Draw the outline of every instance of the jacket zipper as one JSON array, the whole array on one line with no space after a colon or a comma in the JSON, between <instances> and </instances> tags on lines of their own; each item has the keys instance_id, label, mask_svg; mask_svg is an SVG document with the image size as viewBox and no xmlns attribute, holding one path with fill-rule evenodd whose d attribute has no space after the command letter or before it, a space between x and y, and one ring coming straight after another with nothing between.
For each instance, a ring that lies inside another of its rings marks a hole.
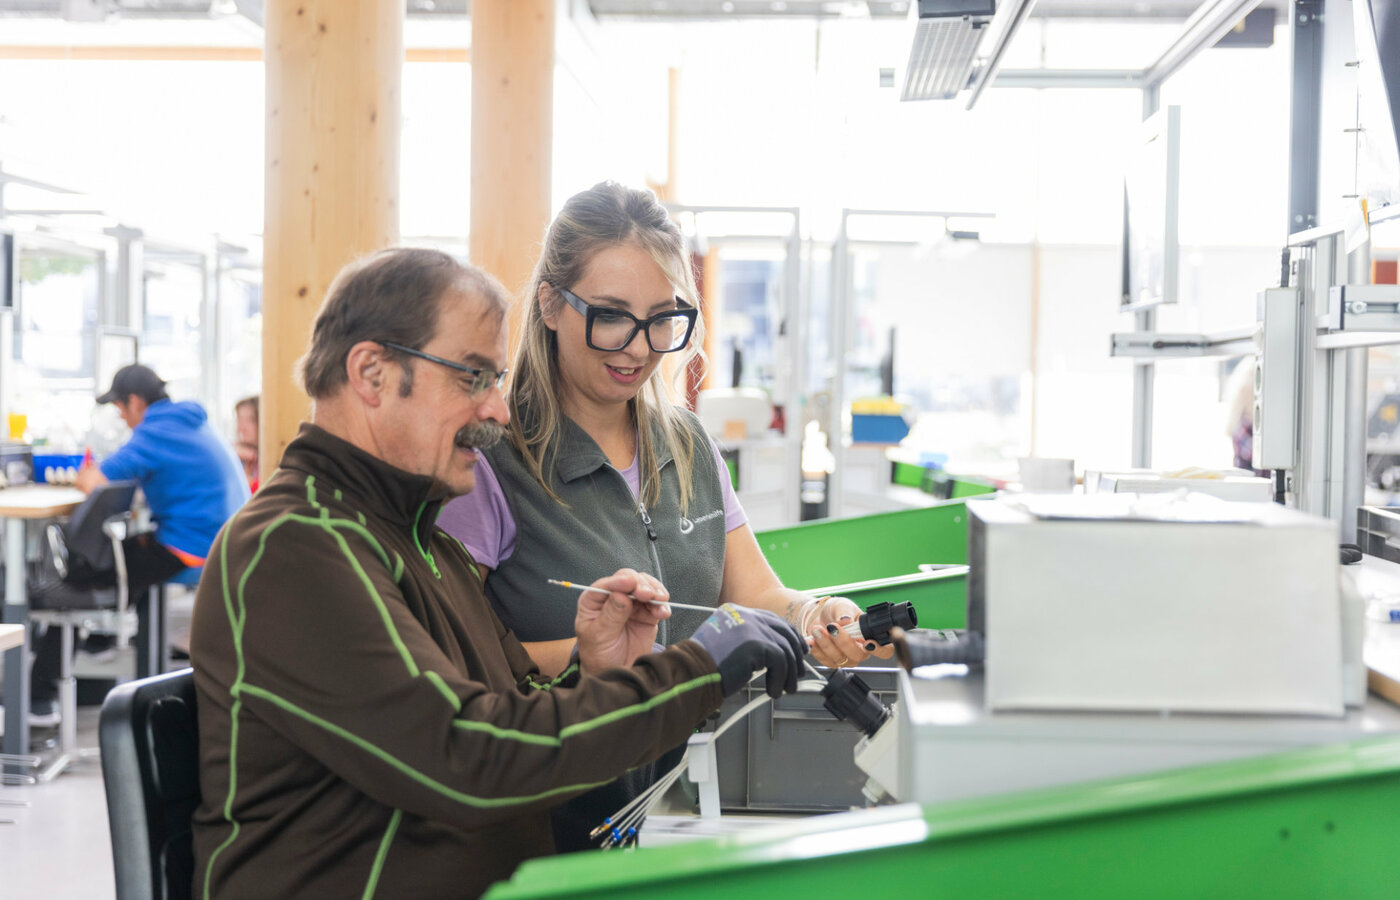
<instances>
[{"instance_id":1,"label":"jacket zipper","mask_svg":"<svg viewBox=\"0 0 1400 900\"><path fill-rule=\"evenodd\" d=\"M656 542L658 538L653 528L653 525L644 503L639 502L638 507L638 512L646 529L649 539L652 543Z\"/></svg>"},{"instance_id":2,"label":"jacket zipper","mask_svg":"<svg viewBox=\"0 0 1400 900\"><path fill-rule=\"evenodd\" d=\"M654 529L652 521L644 503L639 498L637 511L647 532L648 540L648 546L656 572L656 578L664 584L664 576L656 544L658 537ZM669 646L669 634L668 621L662 621L658 627L658 641L664 646Z\"/></svg>"}]
</instances>

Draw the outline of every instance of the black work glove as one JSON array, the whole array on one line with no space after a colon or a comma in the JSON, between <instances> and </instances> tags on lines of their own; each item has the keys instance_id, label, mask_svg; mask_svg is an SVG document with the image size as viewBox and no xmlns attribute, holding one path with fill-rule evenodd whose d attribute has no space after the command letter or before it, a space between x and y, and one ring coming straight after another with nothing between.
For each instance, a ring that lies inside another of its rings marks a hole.
<instances>
[{"instance_id":1,"label":"black work glove","mask_svg":"<svg viewBox=\"0 0 1400 900\"><path fill-rule=\"evenodd\" d=\"M729 696L743 687L757 671L766 668L766 690L770 697L776 698L786 691L795 693L802 662L808 648L795 628L778 616L766 610L740 607L725 603L691 636L713 659L720 673L723 695Z\"/></svg>"}]
</instances>

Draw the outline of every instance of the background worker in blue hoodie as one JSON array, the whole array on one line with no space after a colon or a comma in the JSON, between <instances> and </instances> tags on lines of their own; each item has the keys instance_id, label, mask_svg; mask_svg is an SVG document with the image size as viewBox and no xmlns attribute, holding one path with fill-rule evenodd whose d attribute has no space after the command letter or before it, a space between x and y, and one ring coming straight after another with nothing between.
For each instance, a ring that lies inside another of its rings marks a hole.
<instances>
[{"instance_id":1,"label":"background worker in blue hoodie","mask_svg":"<svg viewBox=\"0 0 1400 900\"><path fill-rule=\"evenodd\" d=\"M135 363L118 370L108 391L97 398L98 403L113 403L133 433L127 443L99 464L87 464L78 474L74 484L86 494L108 481L134 479L140 484L157 528L156 533L131 537L125 544L129 588L133 594L174 577L186 568L200 568L219 529L249 497L249 485L231 448L211 429L206 412L196 401L170 401L163 381L152 369Z\"/></svg>"},{"instance_id":2,"label":"background worker in blue hoodie","mask_svg":"<svg viewBox=\"0 0 1400 900\"><path fill-rule=\"evenodd\" d=\"M74 485L87 494L108 481L137 480L144 494L157 530L128 537L123 544L130 595L134 598L153 586L203 566L208 550L221 527L250 496L248 482L231 447L210 428L206 411L195 401L170 401L163 381L151 368L137 364L124 367L115 374L110 389L96 399L98 403L113 403L133 433L127 443L99 464L86 464L78 473ZM58 629L51 629L35 635L35 660L31 682L30 726L58 725L57 703L61 653ZM145 605L137 604L144 616Z\"/></svg>"}]
</instances>

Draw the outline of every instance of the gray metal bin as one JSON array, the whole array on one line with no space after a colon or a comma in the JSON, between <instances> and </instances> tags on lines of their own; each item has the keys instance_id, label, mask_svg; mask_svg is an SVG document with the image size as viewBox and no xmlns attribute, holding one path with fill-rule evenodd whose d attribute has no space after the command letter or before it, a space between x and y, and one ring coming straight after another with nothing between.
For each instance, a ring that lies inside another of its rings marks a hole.
<instances>
[{"instance_id":1,"label":"gray metal bin","mask_svg":"<svg viewBox=\"0 0 1400 900\"><path fill-rule=\"evenodd\" d=\"M1395 562L1400 563L1400 508L1362 506L1357 509L1357 543L1365 554Z\"/></svg>"},{"instance_id":2,"label":"gray metal bin","mask_svg":"<svg viewBox=\"0 0 1400 900\"><path fill-rule=\"evenodd\" d=\"M719 738L716 747L721 805L725 810L827 812L868 805L861 791L868 777L853 764L853 749L862 735L854 726L836 719L824 709L819 692L802 690L758 707ZM859 666L857 673L885 704L893 704L897 694L897 669L885 667L885 661L877 660L881 666ZM722 723L763 690L759 681L727 699L718 718Z\"/></svg>"}]
</instances>

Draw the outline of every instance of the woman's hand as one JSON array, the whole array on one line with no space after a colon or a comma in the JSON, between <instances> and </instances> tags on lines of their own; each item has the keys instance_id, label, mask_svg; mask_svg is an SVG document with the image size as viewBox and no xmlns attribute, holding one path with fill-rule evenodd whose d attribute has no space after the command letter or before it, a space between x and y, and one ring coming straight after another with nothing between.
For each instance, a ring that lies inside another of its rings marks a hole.
<instances>
[{"instance_id":1,"label":"woman's hand","mask_svg":"<svg viewBox=\"0 0 1400 900\"><path fill-rule=\"evenodd\" d=\"M839 597L826 597L812 601L812 606L807 607L802 629L811 639L811 654L822 664L832 668L857 665L873 655L887 660L893 656L894 648L889 645L881 647L873 641L851 636L843 630L845 626L858 620L861 610L850 599Z\"/></svg>"},{"instance_id":2,"label":"woman's hand","mask_svg":"<svg viewBox=\"0 0 1400 900\"><path fill-rule=\"evenodd\" d=\"M613 575L595 581L592 586L606 591L581 591L575 623L580 666L587 672L611 667L631 665L637 657L652 652L659 622L670 616L671 610L645 601L669 599L669 593L658 579L625 567Z\"/></svg>"}]
</instances>

